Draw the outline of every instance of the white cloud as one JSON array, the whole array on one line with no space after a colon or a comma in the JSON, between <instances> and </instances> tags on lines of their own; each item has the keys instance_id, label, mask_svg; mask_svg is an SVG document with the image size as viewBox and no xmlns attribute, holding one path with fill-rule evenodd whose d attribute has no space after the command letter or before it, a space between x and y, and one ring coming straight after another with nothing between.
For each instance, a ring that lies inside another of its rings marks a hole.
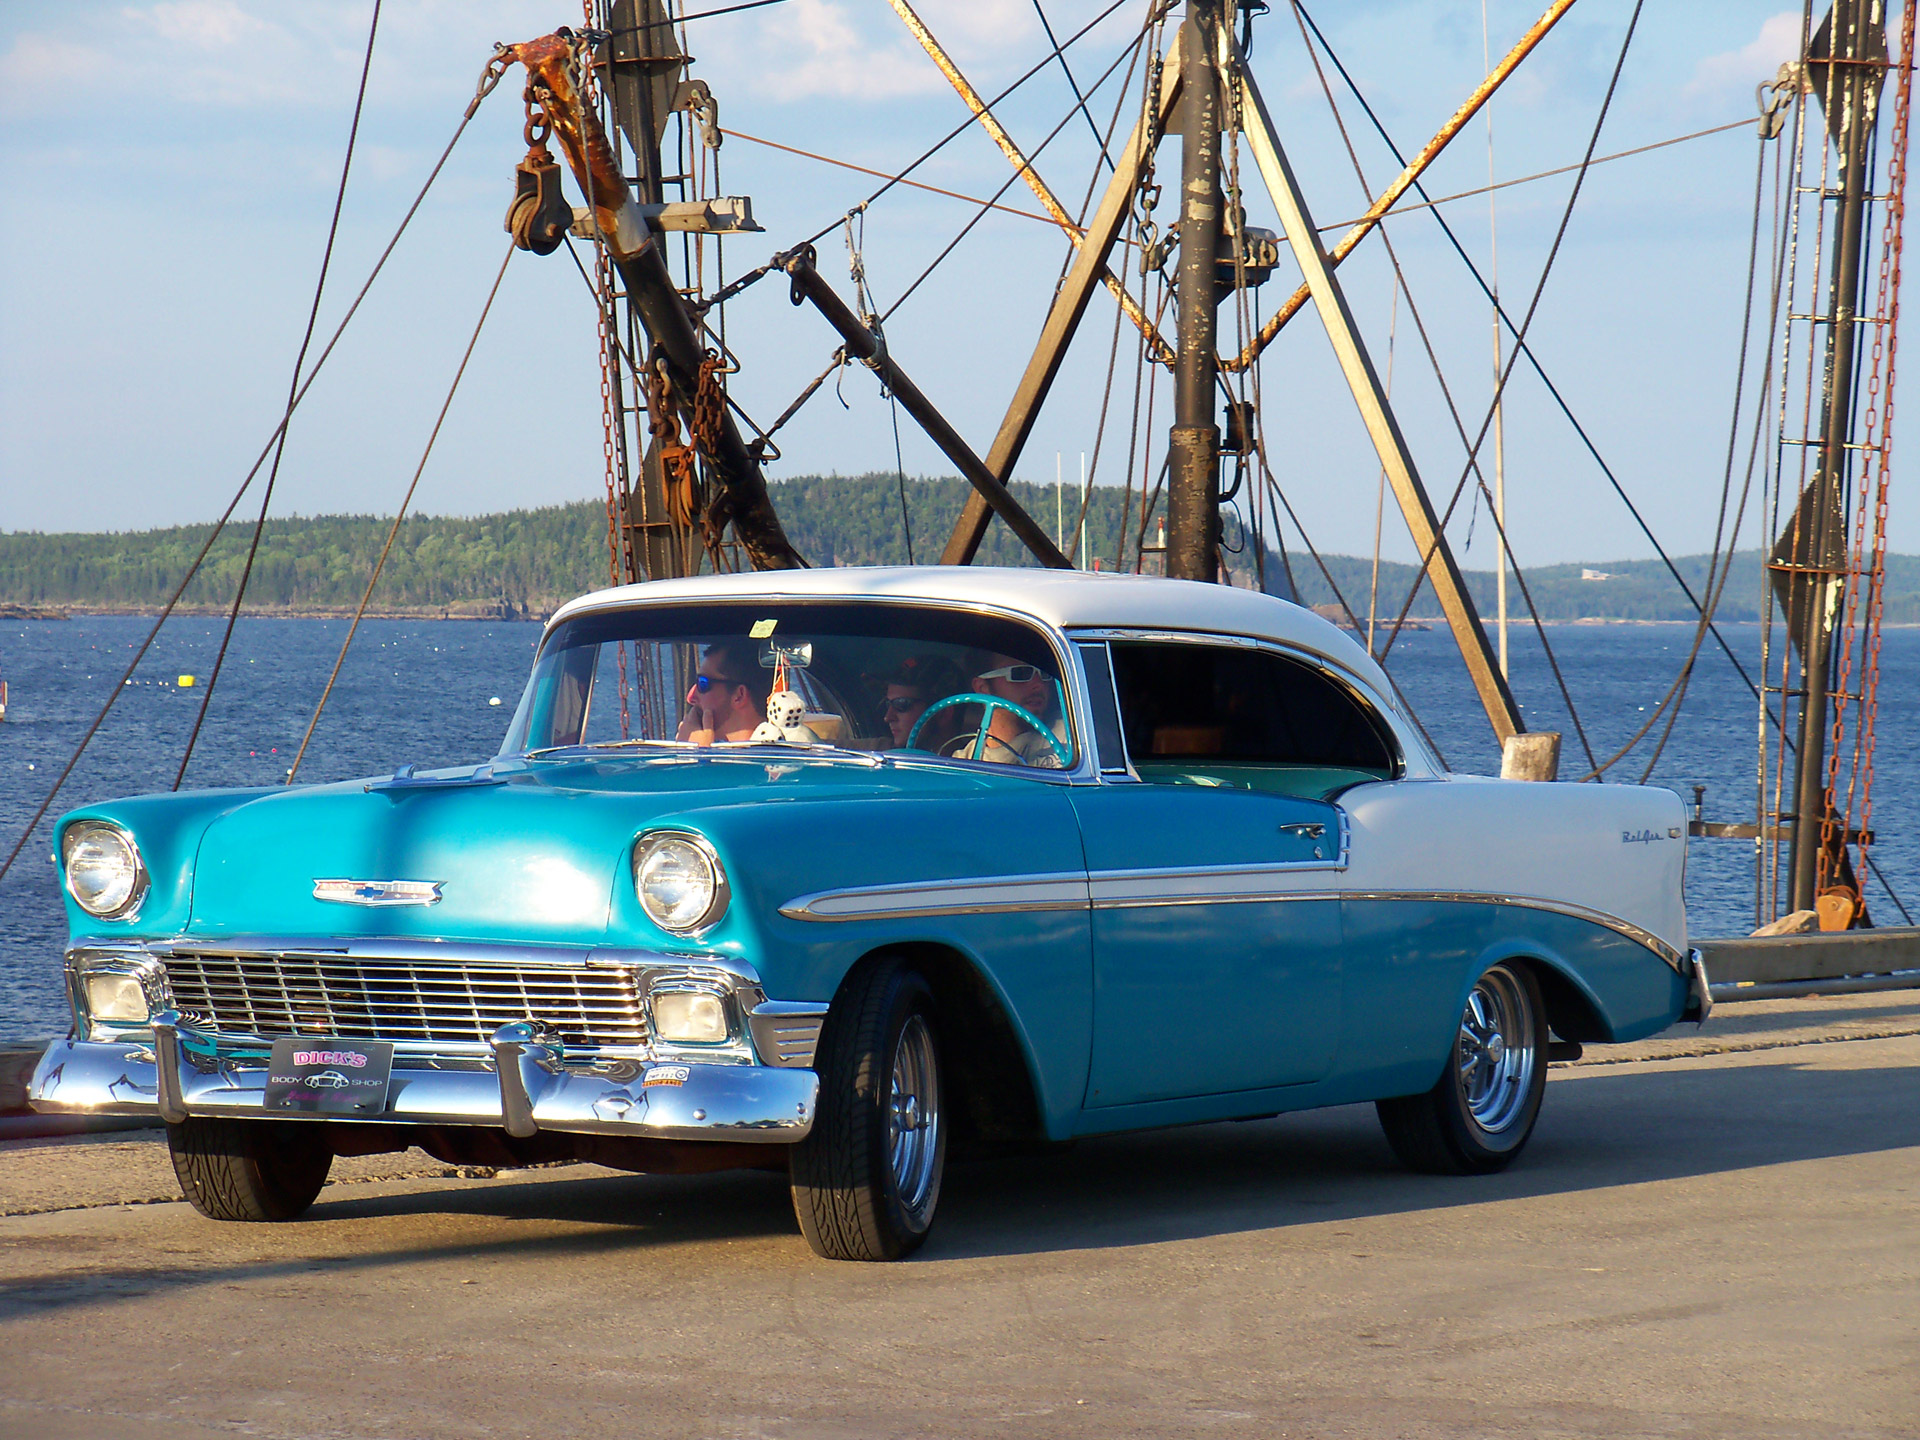
<instances>
[{"instance_id":1,"label":"white cloud","mask_svg":"<svg viewBox=\"0 0 1920 1440\"><path fill-rule=\"evenodd\" d=\"M204 50L230 47L248 39L256 39L270 28L265 22L247 13L233 0L168 0L145 11L129 6L122 14L131 22L151 27L162 39Z\"/></svg>"},{"instance_id":2,"label":"white cloud","mask_svg":"<svg viewBox=\"0 0 1920 1440\"><path fill-rule=\"evenodd\" d=\"M105 67L99 50L52 35L29 32L18 37L6 53L0 56L0 88L9 98L9 108L14 108L20 98L44 91L49 94L96 75Z\"/></svg>"},{"instance_id":3,"label":"white cloud","mask_svg":"<svg viewBox=\"0 0 1920 1440\"><path fill-rule=\"evenodd\" d=\"M928 92L943 82L921 48L908 39L890 12L856 17L851 6L838 0L792 0L752 29L701 37L697 49L720 53L732 73L752 76L756 90L769 98L787 102L820 98L859 100L885 99ZM893 33L875 22L883 18Z\"/></svg>"},{"instance_id":4,"label":"white cloud","mask_svg":"<svg viewBox=\"0 0 1920 1440\"><path fill-rule=\"evenodd\" d=\"M875 0L791 0L753 26L699 34L694 46L713 73L747 78L763 96L785 102L827 98L859 102L882 101L943 91L947 82L892 8ZM991 92L994 80L1020 60L1030 64L1040 31L1029 0L919 0L912 7L939 43L979 90ZM1054 16L1055 32L1064 41L1085 21Z\"/></svg>"},{"instance_id":5,"label":"white cloud","mask_svg":"<svg viewBox=\"0 0 1920 1440\"><path fill-rule=\"evenodd\" d=\"M1703 97L1743 91L1773 78L1781 64L1797 57L1800 49L1802 16L1798 10L1773 15L1762 23L1756 38L1741 48L1707 57L1699 62L1684 92L1688 97Z\"/></svg>"}]
</instances>

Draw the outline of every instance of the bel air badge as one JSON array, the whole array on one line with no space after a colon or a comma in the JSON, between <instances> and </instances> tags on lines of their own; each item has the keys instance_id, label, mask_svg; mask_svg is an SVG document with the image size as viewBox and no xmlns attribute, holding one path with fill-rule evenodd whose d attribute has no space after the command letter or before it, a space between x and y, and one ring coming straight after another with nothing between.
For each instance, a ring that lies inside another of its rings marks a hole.
<instances>
[{"instance_id":1,"label":"bel air badge","mask_svg":"<svg viewBox=\"0 0 1920 1440\"><path fill-rule=\"evenodd\" d=\"M315 879L312 897L321 901L368 906L396 906L429 905L439 902L444 882L411 880Z\"/></svg>"}]
</instances>

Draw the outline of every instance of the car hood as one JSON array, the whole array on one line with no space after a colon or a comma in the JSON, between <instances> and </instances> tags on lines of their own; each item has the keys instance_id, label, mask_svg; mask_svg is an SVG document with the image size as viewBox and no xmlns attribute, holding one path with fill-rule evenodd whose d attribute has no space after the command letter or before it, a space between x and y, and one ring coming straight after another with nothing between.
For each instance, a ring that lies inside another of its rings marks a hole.
<instances>
[{"instance_id":1,"label":"car hood","mask_svg":"<svg viewBox=\"0 0 1920 1440\"><path fill-rule=\"evenodd\" d=\"M703 760L621 757L506 764L384 782L362 782L264 794L226 810L205 828L194 864L188 929L196 935L398 936L561 943L661 944L670 940L639 913L628 874L632 842L642 830L677 823L723 838L730 812L773 804L813 806L884 799L932 799L1033 784L944 765L890 764L880 769L850 760L782 759L757 756ZM431 904L378 903L374 893L327 901L316 896L316 881L415 881L439 886Z\"/></svg>"}]
</instances>

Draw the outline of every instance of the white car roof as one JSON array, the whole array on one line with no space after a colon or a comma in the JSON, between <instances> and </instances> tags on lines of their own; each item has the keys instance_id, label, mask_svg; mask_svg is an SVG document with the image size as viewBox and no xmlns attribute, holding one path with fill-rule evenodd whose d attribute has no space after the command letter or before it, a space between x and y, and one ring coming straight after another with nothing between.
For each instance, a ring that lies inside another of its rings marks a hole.
<instances>
[{"instance_id":1,"label":"white car roof","mask_svg":"<svg viewBox=\"0 0 1920 1440\"><path fill-rule=\"evenodd\" d=\"M1273 640L1322 657L1362 679L1390 703L1394 692L1383 671L1359 644L1338 627L1301 606L1258 592L1222 585L1135 575L1034 568L963 566L813 568L700 576L616 587L581 596L558 609L549 626L583 612L676 601L787 597L916 600L940 603L992 605L1029 616L1056 629L1115 628L1215 632Z\"/></svg>"}]
</instances>

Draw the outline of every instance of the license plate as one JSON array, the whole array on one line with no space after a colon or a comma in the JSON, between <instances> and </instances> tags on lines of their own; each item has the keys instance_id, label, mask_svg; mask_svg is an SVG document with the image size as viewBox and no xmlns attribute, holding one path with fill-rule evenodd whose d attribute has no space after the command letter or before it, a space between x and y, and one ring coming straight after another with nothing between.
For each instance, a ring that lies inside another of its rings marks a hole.
<instances>
[{"instance_id":1,"label":"license plate","mask_svg":"<svg viewBox=\"0 0 1920 1440\"><path fill-rule=\"evenodd\" d=\"M274 1041L264 1099L266 1109L306 1113L376 1115L384 1111L390 1079L393 1045L389 1042L346 1041L311 1037L285 1037Z\"/></svg>"}]
</instances>

